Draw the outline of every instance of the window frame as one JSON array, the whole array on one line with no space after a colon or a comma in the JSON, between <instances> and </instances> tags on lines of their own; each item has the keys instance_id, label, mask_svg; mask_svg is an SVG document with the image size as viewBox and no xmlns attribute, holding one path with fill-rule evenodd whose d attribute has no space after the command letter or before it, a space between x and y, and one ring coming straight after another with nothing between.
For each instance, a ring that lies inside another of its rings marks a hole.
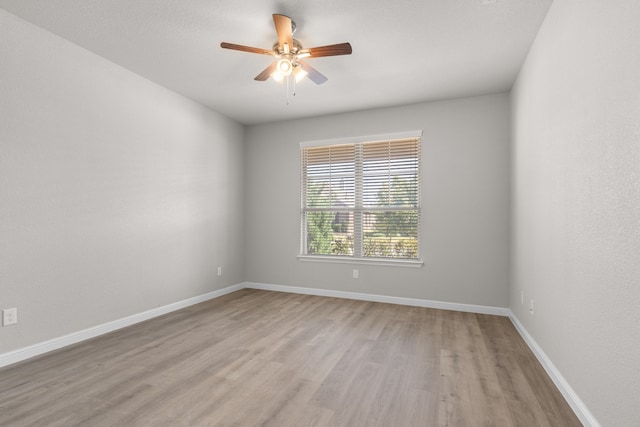
<instances>
[{"instance_id":1,"label":"window frame","mask_svg":"<svg viewBox=\"0 0 640 427\"><path fill-rule=\"evenodd\" d=\"M418 216L418 252L416 258L399 258L385 257L379 258L362 256L363 230L357 218L362 219L362 215L354 215L354 246L353 255L305 254L307 242L307 231L304 221L306 190L304 186L305 169L302 157L303 149L312 147L346 145L355 145L361 149L363 143L372 143L406 139L418 139L421 146L422 142L422 130L332 139L305 141L299 143L300 157L300 183L301 187L300 196L300 243L298 260L304 261L354 264L384 265L410 267L423 267L420 230L421 226L421 197L419 193L417 206ZM355 191L362 193L363 188L362 183L363 174L362 167L362 156L356 153L354 165L355 169ZM420 188L421 174L421 158L418 158L418 188ZM352 212L359 211L364 214L366 209L356 204ZM362 194L355 194L356 199L362 201ZM421 157L420 150L417 156ZM360 247L356 247L359 243Z\"/></svg>"}]
</instances>

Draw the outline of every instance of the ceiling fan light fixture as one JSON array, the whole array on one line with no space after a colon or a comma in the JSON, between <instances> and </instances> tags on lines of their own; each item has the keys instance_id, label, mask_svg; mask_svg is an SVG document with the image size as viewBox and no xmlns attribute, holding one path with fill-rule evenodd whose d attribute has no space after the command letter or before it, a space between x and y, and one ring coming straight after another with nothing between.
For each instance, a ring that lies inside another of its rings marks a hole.
<instances>
[{"instance_id":1,"label":"ceiling fan light fixture","mask_svg":"<svg viewBox=\"0 0 640 427\"><path fill-rule=\"evenodd\" d=\"M289 76L293 71L293 65L292 61L287 58L281 58L277 63L277 72L278 72L283 76Z\"/></svg>"},{"instance_id":2,"label":"ceiling fan light fixture","mask_svg":"<svg viewBox=\"0 0 640 427\"><path fill-rule=\"evenodd\" d=\"M278 71L276 69L270 76L272 79L279 83L282 83L284 79L284 75Z\"/></svg>"},{"instance_id":3,"label":"ceiling fan light fixture","mask_svg":"<svg viewBox=\"0 0 640 427\"><path fill-rule=\"evenodd\" d=\"M309 74L303 69L299 65L293 68L293 75L297 83L298 82L299 82L307 76Z\"/></svg>"}]
</instances>

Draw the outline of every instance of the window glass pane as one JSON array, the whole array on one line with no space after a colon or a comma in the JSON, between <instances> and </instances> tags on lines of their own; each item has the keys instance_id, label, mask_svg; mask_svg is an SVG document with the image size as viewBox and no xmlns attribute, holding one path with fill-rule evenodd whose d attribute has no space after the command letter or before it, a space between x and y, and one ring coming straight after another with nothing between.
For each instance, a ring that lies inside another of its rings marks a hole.
<instances>
[{"instance_id":1,"label":"window glass pane","mask_svg":"<svg viewBox=\"0 0 640 427\"><path fill-rule=\"evenodd\" d=\"M338 212L334 211L313 211L305 213L305 220L307 231L307 254L312 255L340 255L353 256L353 212L343 211Z\"/></svg>"},{"instance_id":2,"label":"window glass pane","mask_svg":"<svg viewBox=\"0 0 640 427\"><path fill-rule=\"evenodd\" d=\"M386 210L382 211L368 212L363 213L363 257L389 258L416 258L418 253L418 227L419 213L415 210Z\"/></svg>"}]
</instances>

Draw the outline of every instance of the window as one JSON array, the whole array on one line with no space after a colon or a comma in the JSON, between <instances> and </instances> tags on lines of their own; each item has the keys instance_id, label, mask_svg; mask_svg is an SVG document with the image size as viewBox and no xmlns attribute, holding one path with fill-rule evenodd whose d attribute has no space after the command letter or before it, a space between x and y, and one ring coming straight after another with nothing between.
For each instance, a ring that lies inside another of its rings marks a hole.
<instances>
[{"instance_id":1,"label":"window","mask_svg":"<svg viewBox=\"0 0 640 427\"><path fill-rule=\"evenodd\" d=\"M301 143L301 257L327 257L346 260L412 260L419 261L420 209L420 132L375 137Z\"/></svg>"}]
</instances>

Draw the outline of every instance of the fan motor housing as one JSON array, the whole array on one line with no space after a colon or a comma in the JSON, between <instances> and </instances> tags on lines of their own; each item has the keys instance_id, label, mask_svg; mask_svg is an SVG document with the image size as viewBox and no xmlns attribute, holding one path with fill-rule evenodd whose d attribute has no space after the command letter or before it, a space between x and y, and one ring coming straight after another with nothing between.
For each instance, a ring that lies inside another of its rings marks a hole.
<instances>
[{"instance_id":1,"label":"fan motor housing","mask_svg":"<svg viewBox=\"0 0 640 427\"><path fill-rule=\"evenodd\" d=\"M302 44L297 40L292 38L293 42L293 46L289 48L291 49L289 53L293 55L294 56L298 54L303 48ZM279 56L285 55L285 53L284 49L280 46L279 42L276 42L273 46L272 50Z\"/></svg>"}]
</instances>

